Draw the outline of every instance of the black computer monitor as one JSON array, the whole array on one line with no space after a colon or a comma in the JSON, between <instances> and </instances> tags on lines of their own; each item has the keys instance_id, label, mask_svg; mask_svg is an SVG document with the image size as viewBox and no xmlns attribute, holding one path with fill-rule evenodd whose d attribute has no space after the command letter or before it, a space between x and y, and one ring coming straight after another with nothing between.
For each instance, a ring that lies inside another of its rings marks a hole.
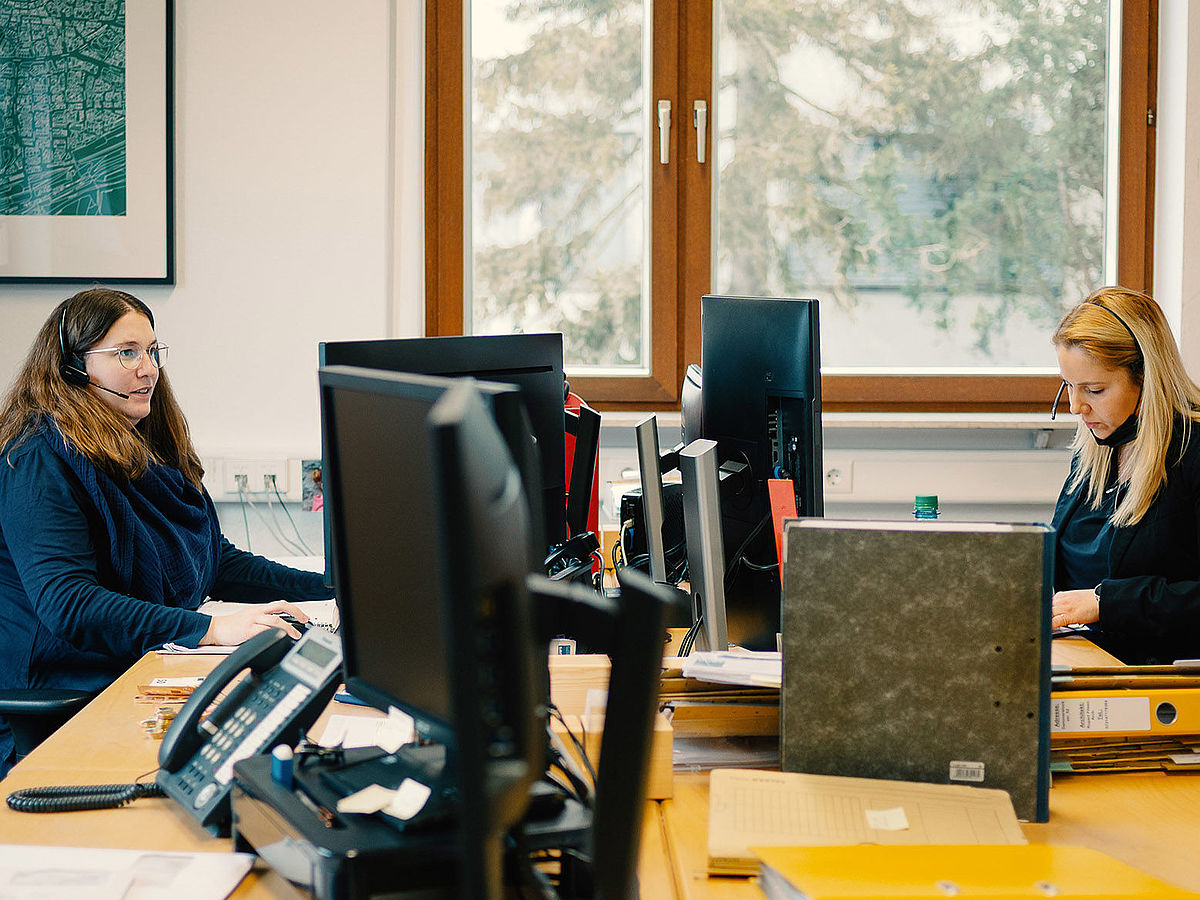
<instances>
[{"instance_id":1,"label":"black computer monitor","mask_svg":"<svg viewBox=\"0 0 1200 900\"><path fill-rule=\"evenodd\" d=\"M545 549L563 544L567 537L565 501L565 437L563 337L558 333L468 336L324 342L319 345L319 365L344 365L443 376L472 376L484 381L517 385L524 400L541 460L541 519L533 527L541 531Z\"/></svg>"},{"instance_id":2,"label":"black computer monitor","mask_svg":"<svg viewBox=\"0 0 1200 900\"><path fill-rule=\"evenodd\" d=\"M340 613L346 685L355 696L384 711L393 706L414 717L419 735L437 743L454 743L451 652L443 607L436 601L441 593L438 495L433 473L436 465L426 423L433 406L454 382L450 379L345 367L323 367L319 372L323 438L327 456L324 477L333 551L333 572ZM512 386L480 384L494 407L520 408ZM504 542L506 548L520 553L527 572L530 568L531 553L524 526Z\"/></svg>"},{"instance_id":3,"label":"black computer monitor","mask_svg":"<svg viewBox=\"0 0 1200 900\"><path fill-rule=\"evenodd\" d=\"M726 569L726 597L731 641L773 650L780 619L780 585L766 481L772 478L792 478L798 515L823 516L823 479L818 304L816 300L705 295L701 305L702 358L700 431L704 438L716 441L722 470L721 513ZM694 409L687 422L694 428Z\"/></svg>"},{"instance_id":4,"label":"black computer monitor","mask_svg":"<svg viewBox=\"0 0 1200 900\"><path fill-rule=\"evenodd\" d=\"M518 549L530 518L521 479L481 394L471 382L460 381L439 400L429 418L433 441L439 568L444 608L455 626L449 659L458 674L453 683L455 708L461 711L457 724L460 765L459 801L465 813L460 819L460 896L500 898L505 834L523 815L532 783L542 776L544 760L545 696L539 694L546 666L545 645L535 648L533 613L526 580L530 572L527 556Z\"/></svg>"},{"instance_id":5,"label":"black computer monitor","mask_svg":"<svg viewBox=\"0 0 1200 900\"><path fill-rule=\"evenodd\" d=\"M456 821L455 830L464 847L462 879L499 879L500 835L519 817L527 801L529 786L543 771L545 688L536 661L545 668L545 647L537 648L525 580L531 570L528 533L531 516L521 473L496 418L509 408L524 409L513 386L337 366L319 369L323 437L327 456L326 490L331 519L346 688L355 696L380 709L396 708L412 716L419 736L431 745L411 750L411 763L436 774L440 800ZM529 443L529 430L506 426Z\"/></svg>"}]
</instances>

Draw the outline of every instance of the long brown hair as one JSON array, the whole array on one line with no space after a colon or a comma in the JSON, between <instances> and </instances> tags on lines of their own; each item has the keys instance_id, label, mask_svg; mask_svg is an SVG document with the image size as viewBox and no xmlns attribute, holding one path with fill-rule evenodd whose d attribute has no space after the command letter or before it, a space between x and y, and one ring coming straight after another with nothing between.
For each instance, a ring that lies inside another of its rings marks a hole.
<instances>
[{"instance_id":1,"label":"long brown hair","mask_svg":"<svg viewBox=\"0 0 1200 900\"><path fill-rule=\"evenodd\" d=\"M1106 287L1095 292L1065 315L1052 338L1055 345L1082 349L1108 370L1124 368L1141 391L1137 412L1138 426L1129 457L1129 487L1111 518L1115 526L1135 524L1145 515L1166 478L1169 446L1175 436L1180 457L1190 438L1193 424L1200 421L1200 389L1187 373L1166 317L1155 301L1144 293L1120 287ZM1080 459L1070 486L1074 489L1086 484L1091 507L1098 509L1116 450L1097 444L1081 421L1072 448Z\"/></svg>"},{"instance_id":2,"label":"long brown hair","mask_svg":"<svg viewBox=\"0 0 1200 900\"><path fill-rule=\"evenodd\" d=\"M145 473L152 459L179 469L187 480L199 489L204 471L190 437L190 430L174 396L165 370L159 372L149 414L134 426L84 386L68 383L61 370L97 344L120 318L132 310L146 317L153 329L155 318L147 306L136 297L118 290L96 287L80 292L58 304L42 326L0 410L0 448L7 448L6 458L42 419L53 425L68 444L109 475L133 479Z\"/></svg>"}]
</instances>

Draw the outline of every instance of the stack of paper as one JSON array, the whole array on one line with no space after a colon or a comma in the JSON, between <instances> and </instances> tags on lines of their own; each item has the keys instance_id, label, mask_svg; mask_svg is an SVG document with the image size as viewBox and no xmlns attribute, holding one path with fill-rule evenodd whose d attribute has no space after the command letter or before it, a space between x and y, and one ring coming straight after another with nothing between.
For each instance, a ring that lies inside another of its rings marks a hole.
<instances>
[{"instance_id":1,"label":"stack of paper","mask_svg":"<svg viewBox=\"0 0 1200 900\"><path fill-rule=\"evenodd\" d=\"M695 653L687 657L665 658L660 697L660 707L670 717L676 740L692 737L710 738L755 735L779 735L779 682L781 667L779 654Z\"/></svg>"},{"instance_id":2,"label":"stack of paper","mask_svg":"<svg viewBox=\"0 0 1200 900\"><path fill-rule=\"evenodd\" d=\"M757 688L780 688L782 678L782 653L776 652L727 651L702 651L693 653L682 659L681 671L684 678L702 682L740 685Z\"/></svg>"}]
</instances>

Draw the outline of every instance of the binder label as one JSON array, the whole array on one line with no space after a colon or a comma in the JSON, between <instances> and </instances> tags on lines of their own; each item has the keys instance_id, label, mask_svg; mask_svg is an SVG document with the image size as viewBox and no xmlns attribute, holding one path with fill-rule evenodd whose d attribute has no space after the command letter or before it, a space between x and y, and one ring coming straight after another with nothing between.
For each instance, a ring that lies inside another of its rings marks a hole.
<instances>
[{"instance_id":1,"label":"binder label","mask_svg":"<svg viewBox=\"0 0 1200 900\"><path fill-rule=\"evenodd\" d=\"M983 762L952 760L949 765L949 780L956 782L968 781L982 783L985 779L985 766Z\"/></svg>"},{"instance_id":2,"label":"binder label","mask_svg":"<svg viewBox=\"0 0 1200 900\"><path fill-rule=\"evenodd\" d=\"M1051 703L1051 733L1084 733L1114 731L1150 731L1151 725L1149 697L1062 698L1054 697Z\"/></svg>"}]
</instances>

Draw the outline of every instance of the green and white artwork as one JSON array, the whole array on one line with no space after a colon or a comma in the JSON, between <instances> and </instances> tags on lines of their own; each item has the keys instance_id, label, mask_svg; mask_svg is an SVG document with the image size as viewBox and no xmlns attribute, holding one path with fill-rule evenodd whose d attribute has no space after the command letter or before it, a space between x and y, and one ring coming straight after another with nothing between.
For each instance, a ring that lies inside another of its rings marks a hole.
<instances>
[{"instance_id":1,"label":"green and white artwork","mask_svg":"<svg viewBox=\"0 0 1200 900\"><path fill-rule=\"evenodd\" d=\"M0 216L126 216L127 210L126 0L0 0Z\"/></svg>"}]
</instances>

